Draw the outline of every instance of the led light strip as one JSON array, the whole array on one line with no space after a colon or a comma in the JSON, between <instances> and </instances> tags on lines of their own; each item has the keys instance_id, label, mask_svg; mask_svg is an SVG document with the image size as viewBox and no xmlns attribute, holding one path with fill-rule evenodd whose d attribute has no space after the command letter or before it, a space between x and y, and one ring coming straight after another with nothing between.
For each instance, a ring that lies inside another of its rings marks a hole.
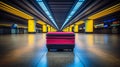
<instances>
[{"instance_id":1,"label":"led light strip","mask_svg":"<svg viewBox=\"0 0 120 67\"><path fill-rule=\"evenodd\" d=\"M65 25L71 18L79 8L85 0L79 0L71 11L67 17L61 28L61 31L62 29Z\"/></svg>"},{"instance_id":2,"label":"led light strip","mask_svg":"<svg viewBox=\"0 0 120 67\"><path fill-rule=\"evenodd\" d=\"M47 15L52 22L53 22L55 26L59 29L55 21L50 13L42 0L36 0L40 6Z\"/></svg>"}]
</instances>

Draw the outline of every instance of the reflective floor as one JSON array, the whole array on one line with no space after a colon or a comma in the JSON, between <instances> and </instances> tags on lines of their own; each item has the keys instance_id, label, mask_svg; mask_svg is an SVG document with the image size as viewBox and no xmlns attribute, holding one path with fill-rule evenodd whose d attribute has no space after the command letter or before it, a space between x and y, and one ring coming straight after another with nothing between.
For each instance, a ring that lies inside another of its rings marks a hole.
<instances>
[{"instance_id":1,"label":"reflective floor","mask_svg":"<svg viewBox=\"0 0 120 67\"><path fill-rule=\"evenodd\" d=\"M0 35L0 67L120 67L120 35L112 34L76 34L76 41L75 48L73 52L48 52L46 46L46 41L45 43L46 35L44 34L15 34L11 35Z\"/></svg>"}]
</instances>

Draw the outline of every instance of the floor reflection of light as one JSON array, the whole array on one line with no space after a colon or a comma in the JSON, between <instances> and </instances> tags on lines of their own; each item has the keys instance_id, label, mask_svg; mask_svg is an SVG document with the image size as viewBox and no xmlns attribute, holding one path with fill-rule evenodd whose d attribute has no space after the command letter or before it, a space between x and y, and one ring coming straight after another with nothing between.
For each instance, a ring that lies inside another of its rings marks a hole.
<instances>
[{"instance_id":1,"label":"floor reflection of light","mask_svg":"<svg viewBox=\"0 0 120 67\"><path fill-rule=\"evenodd\" d=\"M47 53L47 51L41 59L37 66L38 67L48 67L47 58L47 54L46 56Z\"/></svg>"},{"instance_id":2,"label":"floor reflection of light","mask_svg":"<svg viewBox=\"0 0 120 67\"><path fill-rule=\"evenodd\" d=\"M79 57L75 54L74 59L74 63L73 67L84 67L84 66Z\"/></svg>"},{"instance_id":3,"label":"floor reflection of light","mask_svg":"<svg viewBox=\"0 0 120 67\"><path fill-rule=\"evenodd\" d=\"M86 39L88 46L92 47L94 44L94 35L87 35Z\"/></svg>"},{"instance_id":4,"label":"floor reflection of light","mask_svg":"<svg viewBox=\"0 0 120 67\"><path fill-rule=\"evenodd\" d=\"M31 35L33 34L29 35L28 36L28 45L30 46L34 45L35 39L35 35Z\"/></svg>"},{"instance_id":5,"label":"floor reflection of light","mask_svg":"<svg viewBox=\"0 0 120 67\"><path fill-rule=\"evenodd\" d=\"M108 35L105 35L104 38L105 45L106 44L108 43Z\"/></svg>"},{"instance_id":6,"label":"floor reflection of light","mask_svg":"<svg viewBox=\"0 0 120 67\"><path fill-rule=\"evenodd\" d=\"M19 35L12 35L11 42L13 43L14 41L14 45L18 45L17 48L17 49L12 50L8 52L8 53L4 55L3 59L1 59L0 63L4 64L3 65L14 62L20 60L21 60L21 57L23 59L26 57L26 58L27 59L30 57L27 57L26 56L30 55L31 59L35 56L36 57L33 61L34 62L35 60L35 59L39 60L39 59L42 54L43 56L46 51L47 53L47 49L44 43L46 41L42 40L43 39L39 37L42 35L38 36L37 36L39 40L40 41L36 41L36 35L32 34L28 34L29 35L25 37L24 38L22 34L22 39L21 41L21 36ZM40 45L43 45L41 47L37 47ZM15 41L12 39L13 37L15 40ZM18 46L21 45L20 47ZM34 64L36 63L34 63L32 63ZM36 54L38 55L35 55Z\"/></svg>"},{"instance_id":7,"label":"floor reflection of light","mask_svg":"<svg viewBox=\"0 0 120 67\"><path fill-rule=\"evenodd\" d=\"M84 45L82 44L84 44L82 40L83 39L79 39L79 35L77 33L75 36L75 45L76 43L75 47L79 47L81 49L85 48L84 47Z\"/></svg>"},{"instance_id":8,"label":"floor reflection of light","mask_svg":"<svg viewBox=\"0 0 120 67\"><path fill-rule=\"evenodd\" d=\"M116 56L111 54L112 53L106 52L105 51L98 48L93 48L95 49L91 48L87 49L93 54L97 56L95 57L99 57L102 61L103 60L108 63L119 64L120 62L120 61Z\"/></svg>"},{"instance_id":9,"label":"floor reflection of light","mask_svg":"<svg viewBox=\"0 0 120 67\"><path fill-rule=\"evenodd\" d=\"M16 48L18 49L13 50L6 54L3 58L6 58L0 61L4 62L3 63L3 64L17 61L18 59L19 61L19 58L33 50L33 48L32 48L34 44L34 39L35 39L34 35L28 35L28 42L26 42L26 45L21 47ZM14 40L13 42L15 42L15 44L21 45L25 44L25 42L21 43L21 42L16 43ZM17 36L16 41L19 41L19 37L17 35L15 36L16 35L12 36L13 38ZM28 45L27 46L27 44L28 44ZM11 57L8 57L9 56Z\"/></svg>"},{"instance_id":10,"label":"floor reflection of light","mask_svg":"<svg viewBox=\"0 0 120 67\"><path fill-rule=\"evenodd\" d=\"M70 64L65 67L85 67L79 56L76 54L78 53L76 49L74 49L74 61Z\"/></svg>"},{"instance_id":11,"label":"floor reflection of light","mask_svg":"<svg viewBox=\"0 0 120 67\"><path fill-rule=\"evenodd\" d=\"M44 67L44 66L42 66L44 64L43 62L46 60L46 54L49 51L47 50L46 46L43 46L41 49L37 49L35 54L34 54L34 59L32 60L33 67L36 67L37 66L37 67ZM42 64L42 65L41 64ZM41 65L41 66L40 66Z\"/></svg>"}]
</instances>

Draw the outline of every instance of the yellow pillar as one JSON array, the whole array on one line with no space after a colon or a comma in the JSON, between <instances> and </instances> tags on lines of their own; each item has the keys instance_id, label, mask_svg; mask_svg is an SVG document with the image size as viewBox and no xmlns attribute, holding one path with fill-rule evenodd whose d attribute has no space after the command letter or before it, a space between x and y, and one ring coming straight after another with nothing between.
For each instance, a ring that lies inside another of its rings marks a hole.
<instances>
[{"instance_id":1,"label":"yellow pillar","mask_svg":"<svg viewBox=\"0 0 120 67\"><path fill-rule=\"evenodd\" d=\"M48 32L51 32L51 26L49 25L47 25L48 29Z\"/></svg>"},{"instance_id":2,"label":"yellow pillar","mask_svg":"<svg viewBox=\"0 0 120 67\"><path fill-rule=\"evenodd\" d=\"M66 32L70 32L70 27L71 26L67 27L68 31Z\"/></svg>"},{"instance_id":3,"label":"yellow pillar","mask_svg":"<svg viewBox=\"0 0 120 67\"><path fill-rule=\"evenodd\" d=\"M50 25L50 32L53 32L51 31L52 27Z\"/></svg>"},{"instance_id":4,"label":"yellow pillar","mask_svg":"<svg viewBox=\"0 0 120 67\"><path fill-rule=\"evenodd\" d=\"M69 28L67 26L66 28L66 32L69 32Z\"/></svg>"},{"instance_id":5,"label":"yellow pillar","mask_svg":"<svg viewBox=\"0 0 120 67\"><path fill-rule=\"evenodd\" d=\"M51 27L51 32L53 32L53 27Z\"/></svg>"},{"instance_id":6,"label":"yellow pillar","mask_svg":"<svg viewBox=\"0 0 120 67\"><path fill-rule=\"evenodd\" d=\"M57 30L55 28L51 27L51 32L56 32Z\"/></svg>"},{"instance_id":7,"label":"yellow pillar","mask_svg":"<svg viewBox=\"0 0 120 67\"><path fill-rule=\"evenodd\" d=\"M74 32L78 32L79 30L79 25L83 24L85 22L82 20L80 20L76 22L74 28Z\"/></svg>"},{"instance_id":8,"label":"yellow pillar","mask_svg":"<svg viewBox=\"0 0 120 67\"><path fill-rule=\"evenodd\" d=\"M42 27L42 32L46 33L47 31L47 25L45 23Z\"/></svg>"},{"instance_id":9,"label":"yellow pillar","mask_svg":"<svg viewBox=\"0 0 120 67\"><path fill-rule=\"evenodd\" d=\"M55 32L55 30L52 26L51 28L51 32Z\"/></svg>"},{"instance_id":10,"label":"yellow pillar","mask_svg":"<svg viewBox=\"0 0 120 67\"><path fill-rule=\"evenodd\" d=\"M63 29L63 32L68 32L68 27L67 27Z\"/></svg>"},{"instance_id":11,"label":"yellow pillar","mask_svg":"<svg viewBox=\"0 0 120 67\"><path fill-rule=\"evenodd\" d=\"M69 27L69 30L71 33L74 25L72 25Z\"/></svg>"},{"instance_id":12,"label":"yellow pillar","mask_svg":"<svg viewBox=\"0 0 120 67\"><path fill-rule=\"evenodd\" d=\"M79 27L78 24L75 24L74 27L74 32L78 33L77 32L79 31Z\"/></svg>"},{"instance_id":13,"label":"yellow pillar","mask_svg":"<svg viewBox=\"0 0 120 67\"><path fill-rule=\"evenodd\" d=\"M65 29L61 30L64 32L65 32Z\"/></svg>"},{"instance_id":14,"label":"yellow pillar","mask_svg":"<svg viewBox=\"0 0 120 67\"><path fill-rule=\"evenodd\" d=\"M28 32L31 33L35 33L36 31L36 25L35 20L28 20Z\"/></svg>"},{"instance_id":15,"label":"yellow pillar","mask_svg":"<svg viewBox=\"0 0 120 67\"><path fill-rule=\"evenodd\" d=\"M72 27L69 27L69 32L72 32Z\"/></svg>"},{"instance_id":16,"label":"yellow pillar","mask_svg":"<svg viewBox=\"0 0 120 67\"><path fill-rule=\"evenodd\" d=\"M93 31L93 20L86 20L85 25L85 32L88 33L92 33Z\"/></svg>"}]
</instances>

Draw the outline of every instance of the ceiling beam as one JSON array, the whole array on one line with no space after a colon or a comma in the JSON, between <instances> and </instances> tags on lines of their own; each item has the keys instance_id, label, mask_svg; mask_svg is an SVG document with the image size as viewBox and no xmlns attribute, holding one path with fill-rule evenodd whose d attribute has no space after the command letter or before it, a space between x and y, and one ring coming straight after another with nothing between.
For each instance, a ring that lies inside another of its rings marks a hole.
<instances>
[{"instance_id":1,"label":"ceiling beam","mask_svg":"<svg viewBox=\"0 0 120 67\"><path fill-rule=\"evenodd\" d=\"M15 15L25 19L33 19L35 18L31 16L22 11L19 10L9 5L2 2L0 2L0 9L7 12Z\"/></svg>"},{"instance_id":2,"label":"ceiling beam","mask_svg":"<svg viewBox=\"0 0 120 67\"><path fill-rule=\"evenodd\" d=\"M88 19L96 19L110 14L114 13L118 11L120 11L120 3L117 4L113 6L103 10L99 12L88 17Z\"/></svg>"}]
</instances>

